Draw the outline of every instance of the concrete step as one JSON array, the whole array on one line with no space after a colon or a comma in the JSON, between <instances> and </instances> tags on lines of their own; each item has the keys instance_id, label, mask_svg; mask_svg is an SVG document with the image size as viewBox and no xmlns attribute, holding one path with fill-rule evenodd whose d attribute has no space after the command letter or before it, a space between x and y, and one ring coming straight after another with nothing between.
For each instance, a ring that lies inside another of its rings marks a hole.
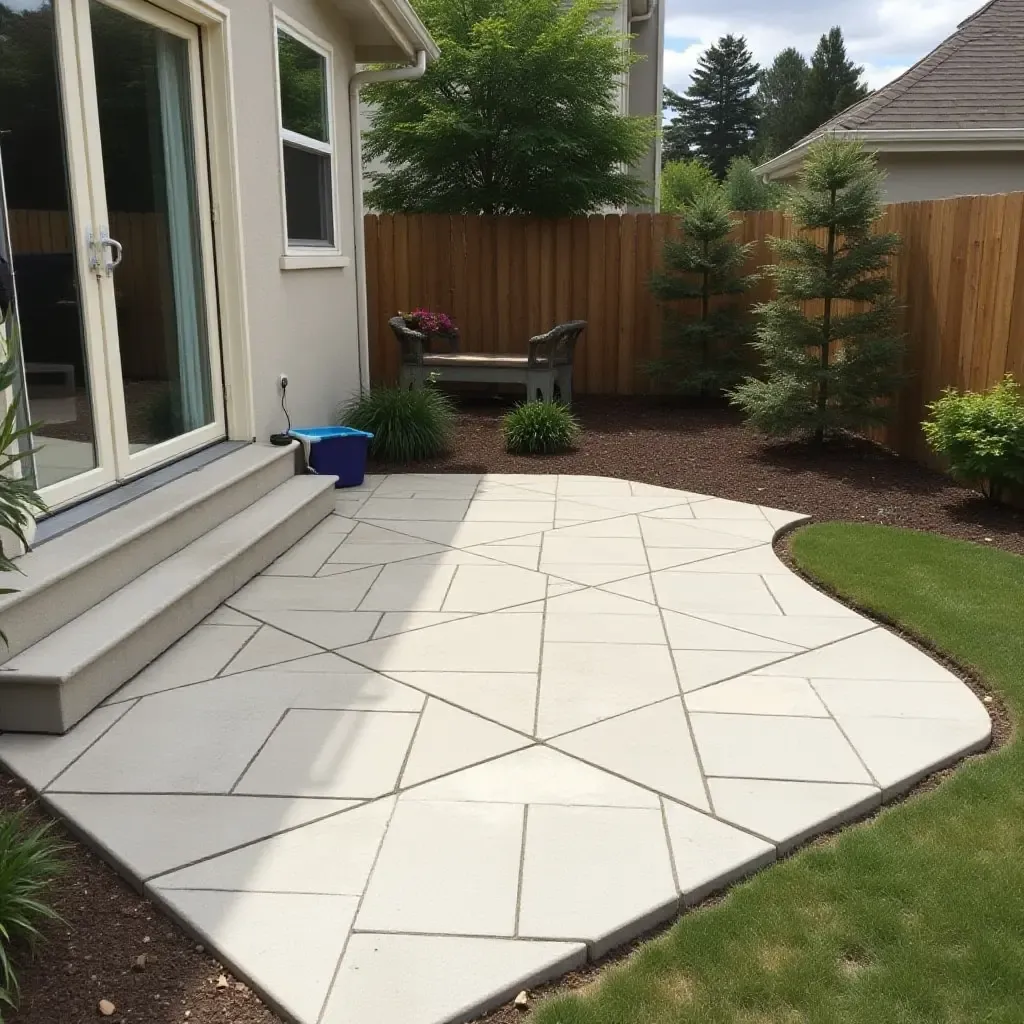
<instances>
[{"instance_id":1,"label":"concrete step","mask_svg":"<svg viewBox=\"0 0 1024 1024\"><path fill-rule=\"evenodd\" d=\"M7 635L8 647L0 643L0 665L33 645L170 556L247 507L295 475L297 445L281 448L254 444L233 452L43 544L17 560L20 573L4 583L18 589L16 593L0 596L0 629Z\"/></svg>"},{"instance_id":2,"label":"concrete step","mask_svg":"<svg viewBox=\"0 0 1024 1024\"><path fill-rule=\"evenodd\" d=\"M334 477L295 476L140 575L0 667L0 730L63 733L291 546L334 509Z\"/></svg>"}]
</instances>

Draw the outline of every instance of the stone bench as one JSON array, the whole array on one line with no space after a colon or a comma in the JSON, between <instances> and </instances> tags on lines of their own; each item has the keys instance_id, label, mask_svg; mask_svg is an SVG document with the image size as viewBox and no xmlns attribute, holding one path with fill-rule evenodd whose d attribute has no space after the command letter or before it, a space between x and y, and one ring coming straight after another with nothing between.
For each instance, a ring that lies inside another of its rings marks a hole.
<instances>
[{"instance_id":1,"label":"stone bench","mask_svg":"<svg viewBox=\"0 0 1024 1024\"><path fill-rule=\"evenodd\" d=\"M388 322L401 348L401 383L403 387L420 387L434 375L443 381L498 383L516 383L525 386L527 400L558 400L571 405L573 363L576 342L587 326L585 321L573 321L557 326L545 334L530 338L528 355L514 355L459 352L459 335L442 337L451 349L446 353L430 353L429 348L433 338L442 336L426 334L408 326L402 317L394 317Z\"/></svg>"}]
</instances>

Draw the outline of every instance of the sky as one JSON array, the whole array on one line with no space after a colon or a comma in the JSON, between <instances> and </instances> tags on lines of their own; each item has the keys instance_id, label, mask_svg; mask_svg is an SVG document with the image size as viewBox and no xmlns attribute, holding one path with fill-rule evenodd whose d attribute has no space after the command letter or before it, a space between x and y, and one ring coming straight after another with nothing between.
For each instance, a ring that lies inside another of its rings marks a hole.
<instances>
[{"instance_id":1,"label":"sky","mask_svg":"<svg viewBox=\"0 0 1024 1024\"><path fill-rule=\"evenodd\" d=\"M756 61L768 65L782 48L794 46L809 58L822 34L835 24L842 28L849 55L865 68L864 79L872 89L891 81L935 47L986 0L662 0L667 3L664 84L680 92L685 90L700 53L723 34L744 35Z\"/></svg>"}]
</instances>

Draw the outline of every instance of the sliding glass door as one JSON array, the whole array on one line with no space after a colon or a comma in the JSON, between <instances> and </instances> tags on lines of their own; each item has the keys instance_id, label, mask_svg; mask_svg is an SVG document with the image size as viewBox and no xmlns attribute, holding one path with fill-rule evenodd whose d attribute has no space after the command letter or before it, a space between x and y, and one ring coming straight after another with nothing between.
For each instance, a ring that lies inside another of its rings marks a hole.
<instances>
[{"instance_id":1,"label":"sliding glass door","mask_svg":"<svg viewBox=\"0 0 1024 1024\"><path fill-rule=\"evenodd\" d=\"M7 179L7 218L29 414L39 425L33 472L50 505L56 506L161 464L224 436L224 425L198 28L140 0L0 0L0 148ZM4 75L12 58L30 73Z\"/></svg>"}]
</instances>

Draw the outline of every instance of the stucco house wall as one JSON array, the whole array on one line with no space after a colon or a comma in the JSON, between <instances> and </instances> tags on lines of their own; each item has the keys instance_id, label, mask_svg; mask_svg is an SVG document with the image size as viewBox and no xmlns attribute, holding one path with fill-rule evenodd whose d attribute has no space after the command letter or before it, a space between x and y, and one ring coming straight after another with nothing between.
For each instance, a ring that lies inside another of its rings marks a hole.
<instances>
[{"instance_id":1,"label":"stucco house wall","mask_svg":"<svg viewBox=\"0 0 1024 1024\"><path fill-rule=\"evenodd\" d=\"M345 267L282 270L280 263L285 252L284 199L281 176L274 8L260 0L230 0L239 182L255 434L261 440L283 427L278 380L281 373L289 374L288 403L294 424L332 423L339 399L359 388L355 262ZM333 53L333 161L340 250L351 259L355 249L350 152L348 82L355 67L353 38L340 11L323 0L278 0L277 9L331 46Z\"/></svg>"},{"instance_id":2,"label":"stucco house wall","mask_svg":"<svg viewBox=\"0 0 1024 1024\"><path fill-rule=\"evenodd\" d=\"M1024 150L1019 152L939 153L914 154L884 153L878 155L879 166L886 172L885 200L890 203L944 198L963 195L995 194L1024 190Z\"/></svg>"},{"instance_id":3,"label":"stucco house wall","mask_svg":"<svg viewBox=\"0 0 1024 1024\"><path fill-rule=\"evenodd\" d=\"M1024 190L1024 150L1016 152L998 152L876 153L878 164L886 176L883 191L885 203L896 203L937 199L968 195L998 194ZM786 184L796 183L796 171L774 179Z\"/></svg>"}]
</instances>

